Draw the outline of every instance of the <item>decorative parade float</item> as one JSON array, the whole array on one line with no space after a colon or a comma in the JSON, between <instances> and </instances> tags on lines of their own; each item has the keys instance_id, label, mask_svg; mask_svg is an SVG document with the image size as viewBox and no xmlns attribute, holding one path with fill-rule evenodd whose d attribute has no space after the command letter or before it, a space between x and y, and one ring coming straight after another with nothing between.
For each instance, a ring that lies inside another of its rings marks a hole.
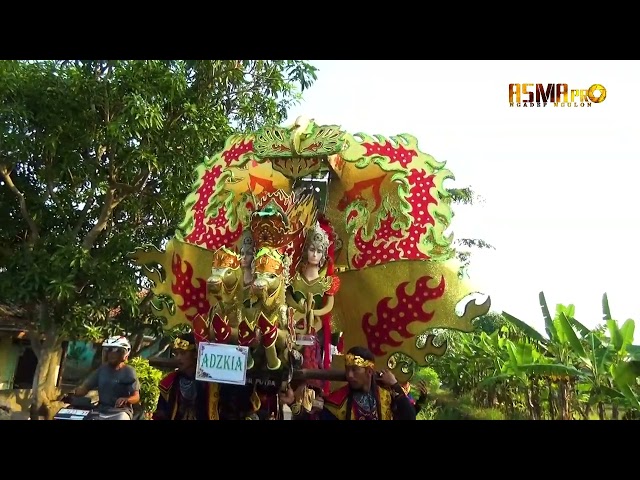
<instances>
[{"instance_id":1,"label":"decorative parade float","mask_svg":"<svg viewBox=\"0 0 640 480\"><path fill-rule=\"evenodd\" d=\"M491 300L476 304L471 287L460 280L451 245L452 237L445 233L451 222L451 198L442 184L454 175L431 156L418 151L416 138L405 134L389 138L344 132L336 125L320 125L300 117L292 127L268 126L253 134L230 136L223 151L207 159L197 168L197 180L185 203L186 216L163 252L152 246L137 250L132 257L152 282L157 315L166 318L168 328L181 323L191 324L200 346L201 359L207 346L239 351L246 364L224 358L224 350L211 350L206 365L217 362L219 367L237 365L242 372L227 383L238 383L245 378L274 378L286 383L302 371L309 382L340 378L342 355L331 355L333 344L342 352L356 345L367 347L376 357L376 368L391 368L400 382L409 380L415 366L426 365L428 355L443 355L447 344L435 345L432 329L445 328L471 332L473 319L488 312ZM208 375L211 382L225 379ZM317 384L326 391L328 384Z\"/></svg>"}]
</instances>

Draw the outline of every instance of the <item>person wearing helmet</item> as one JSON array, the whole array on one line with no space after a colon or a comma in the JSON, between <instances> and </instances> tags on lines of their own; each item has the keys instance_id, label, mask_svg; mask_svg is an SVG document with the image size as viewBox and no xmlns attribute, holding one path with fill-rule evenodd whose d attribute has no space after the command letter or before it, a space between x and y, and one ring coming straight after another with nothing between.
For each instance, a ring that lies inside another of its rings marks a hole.
<instances>
[{"instance_id":1,"label":"person wearing helmet","mask_svg":"<svg viewBox=\"0 0 640 480\"><path fill-rule=\"evenodd\" d=\"M106 358L106 362L93 372L89 376L74 392L74 396L85 396L89 391L97 389L99 397L99 410L110 413L117 412L121 414L110 418L117 420L131 420L133 413L132 406L140 402L140 384L134 369L125 363L131 351L131 345L125 336L114 336L105 340L102 345L103 354Z\"/></svg>"}]
</instances>

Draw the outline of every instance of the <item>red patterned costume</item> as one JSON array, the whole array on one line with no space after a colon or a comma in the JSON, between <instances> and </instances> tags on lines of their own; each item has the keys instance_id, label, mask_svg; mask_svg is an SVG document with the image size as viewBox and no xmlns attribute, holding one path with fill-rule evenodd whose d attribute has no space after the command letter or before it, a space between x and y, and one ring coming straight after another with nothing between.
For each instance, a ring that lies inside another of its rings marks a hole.
<instances>
[{"instance_id":1,"label":"red patterned costume","mask_svg":"<svg viewBox=\"0 0 640 480\"><path fill-rule=\"evenodd\" d=\"M185 376L177 370L165 376L159 384L160 394L156 410L153 416L153 420L218 420L218 413L219 385L214 383L198 382L187 378L187 382L194 381L195 398L191 399L184 395L180 385L185 383Z\"/></svg>"}]
</instances>

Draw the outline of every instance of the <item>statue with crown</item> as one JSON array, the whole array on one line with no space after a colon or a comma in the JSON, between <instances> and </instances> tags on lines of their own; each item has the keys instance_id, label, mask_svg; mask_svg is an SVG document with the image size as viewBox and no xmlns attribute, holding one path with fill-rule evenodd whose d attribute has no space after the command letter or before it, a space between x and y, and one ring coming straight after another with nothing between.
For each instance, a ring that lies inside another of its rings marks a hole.
<instances>
[{"instance_id":1,"label":"statue with crown","mask_svg":"<svg viewBox=\"0 0 640 480\"><path fill-rule=\"evenodd\" d=\"M437 329L473 330L472 320L490 310L490 298L478 305L472 287L460 278L448 230L452 218L451 199L443 183L454 175L440 162L419 150L416 137L405 133L392 137L345 132L338 125L318 125L313 120L298 118L293 126L267 126L254 133L230 136L223 150L205 159L196 171L196 181L185 202L185 217L164 251L148 245L130 254L153 284L155 314L167 319L167 328L182 323L190 324L203 352L207 348L239 353L246 362L241 368L247 385L255 378L272 378L284 389L293 378L301 378L319 393L329 391L329 380L344 381L342 352L354 346L364 346L375 355L375 368L390 368L400 382L408 382L416 367L426 365L430 355L443 355L447 343L435 341ZM209 381L240 384L239 377L232 381L209 372ZM222 352L218 364L225 364Z\"/></svg>"}]
</instances>

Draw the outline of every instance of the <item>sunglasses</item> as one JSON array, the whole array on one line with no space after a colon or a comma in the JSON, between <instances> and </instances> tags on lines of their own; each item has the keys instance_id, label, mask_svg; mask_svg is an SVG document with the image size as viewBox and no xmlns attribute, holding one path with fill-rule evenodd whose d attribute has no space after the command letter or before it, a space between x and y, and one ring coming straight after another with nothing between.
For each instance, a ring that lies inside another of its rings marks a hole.
<instances>
[{"instance_id":1,"label":"sunglasses","mask_svg":"<svg viewBox=\"0 0 640 480\"><path fill-rule=\"evenodd\" d=\"M111 352L124 352L124 349L119 347L108 347L103 350L108 353Z\"/></svg>"}]
</instances>

